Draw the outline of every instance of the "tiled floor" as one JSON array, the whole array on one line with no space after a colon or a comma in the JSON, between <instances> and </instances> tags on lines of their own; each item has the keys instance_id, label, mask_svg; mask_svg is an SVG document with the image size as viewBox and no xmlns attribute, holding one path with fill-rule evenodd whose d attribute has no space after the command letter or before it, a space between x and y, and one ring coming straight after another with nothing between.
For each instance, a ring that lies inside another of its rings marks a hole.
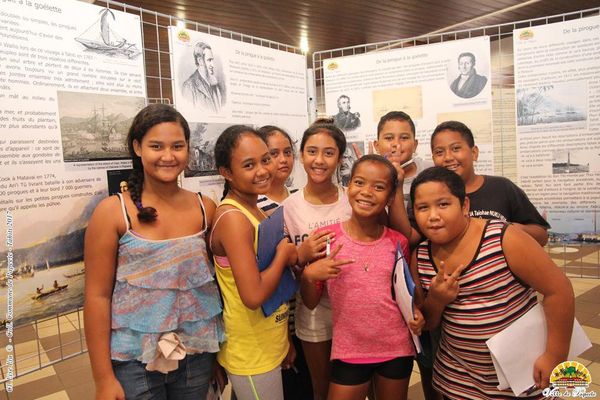
<instances>
[{"instance_id":1,"label":"tiled floor","mask_svg":"<svg viewBox=\"0 0 600 400\"><path fill-rule=\"evenodd\" d=\"M23 376L14 380L14 392L9 394L4 390L0 390L0 400L31 400L35 399L52 400L94 400L94 385L87 352L54 364ZM24 359L18 363L19 371L38 369L40 365L45 365L61 359L61 348L63 358L71 354L76 354L81 348L85 348L85 341L79 329L83 323L81 312L71 314L33 325L26 325L15 330L15 352L19 360ZM580 278L571 278L576 295L576 316L593 343L593 347L580 356L577 360L588 368L592 377L592 389L600 396L600 279ZM414 400L423 399L418 371L415 367L409 390L409 399ZM6 339L3 334L0 343L0 360L6 360L5 349ZM39 343L42 356L38 358L38 341L36 337L40 338ZM5 367L1 373L6 374Z\"/></svg>"}]
</instances>

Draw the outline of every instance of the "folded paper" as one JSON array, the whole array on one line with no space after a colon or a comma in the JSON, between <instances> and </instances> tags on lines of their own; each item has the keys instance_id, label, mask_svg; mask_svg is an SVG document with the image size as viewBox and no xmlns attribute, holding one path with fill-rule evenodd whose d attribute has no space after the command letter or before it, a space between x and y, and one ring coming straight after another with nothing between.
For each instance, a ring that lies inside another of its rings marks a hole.
<instances>
[{"instance_id":1,"label":"folded paper","mask_svg":"<svg viewBox=\"0 0 600 400\"><path fill-rule=\"evenodd\" d=\"M157 355L155 359L146 365L146 370L151 371L158 371L165 374L178 368L179 360L185 359L186 353L186 348L181 341L179 337L176 333L171 332L162 335L159 340L157 346Z\"/></svg>"}]
</instances>

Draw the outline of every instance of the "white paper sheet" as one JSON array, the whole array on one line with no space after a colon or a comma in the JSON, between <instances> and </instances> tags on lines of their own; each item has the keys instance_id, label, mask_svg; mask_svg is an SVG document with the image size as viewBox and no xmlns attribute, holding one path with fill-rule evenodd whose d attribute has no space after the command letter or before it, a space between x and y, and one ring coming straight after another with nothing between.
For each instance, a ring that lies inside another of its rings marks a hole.
<instances>
[{"instance_id":1,"label":"white paper sheet","mask_svg":"<svg viewBox=\"0 0 600 400\"><path fill-rule=\"evenodd\" d=\"M499 389L506 389L510 387L516 397L534 385L533 374L533 366L535 361L545 350L547 336L546 323L542 305L538 304L528 312L508 327L488 340L486 344L490 350L496 371L500 382ZM580 324L575 319L569 352L567 359L572 360L591 347L591 343Z\"/></svg>"},{"instance_id":2,"label":"white paper sheet","mask_svg":"<svg viewBox=\"0 0 600 400\"><path fill-rule=\"evenodd\" d=\"M393 287L395 299L407 325L410 320L414 318L414 303L413 299L414 295L414 289L415 285L409 271L408 266L400 248L398 246L393 276ZM419 337L411 332L412 339L417 353L422 353L422 346Z\"/></svg>"}]
</instances>

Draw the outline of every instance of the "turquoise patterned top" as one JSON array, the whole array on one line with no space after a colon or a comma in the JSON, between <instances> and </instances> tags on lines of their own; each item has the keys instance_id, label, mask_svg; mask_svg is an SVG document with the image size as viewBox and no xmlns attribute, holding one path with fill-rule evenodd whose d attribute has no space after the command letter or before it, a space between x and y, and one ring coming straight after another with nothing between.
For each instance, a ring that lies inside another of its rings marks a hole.
<instances>
[{"instance_id":1,"label":"turquoise patterned top","mask_svg":"<svg viewBox=\"0 0 600 400\"><path fill-rule=\"evenodd\" d=\"M128 231L119 239L117 270L111 308L111 359L123 361L135 359L147 364L155 359L158 339L165 333L174 332L178 334L189 353L218 352L220 342L224 341L224 332L222 324L222 306L214 274L214 268L208 258L204 236L206 228L195 234L178 238L162 240L153 240L142 238L131 230L123 198L119 195ZM200 198L203 216L204 209Z\"/></svg>"}]
</instances>

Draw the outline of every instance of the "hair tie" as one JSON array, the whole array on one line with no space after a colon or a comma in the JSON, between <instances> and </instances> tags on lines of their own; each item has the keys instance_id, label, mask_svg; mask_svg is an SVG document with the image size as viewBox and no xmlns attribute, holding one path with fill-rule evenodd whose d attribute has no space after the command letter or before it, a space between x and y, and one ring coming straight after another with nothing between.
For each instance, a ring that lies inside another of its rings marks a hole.
<instances>
[{"instance_id":1,"label":"hair tie","mask_svg":"<svg viewBox=\"0 0 600 400\"><path fill-rule=\"evenodd\" d=\"M141 200L139 200L135 202L135 204L138 209L142 209L143 208L142 205Z\"/></svg>"}]
</instances>

